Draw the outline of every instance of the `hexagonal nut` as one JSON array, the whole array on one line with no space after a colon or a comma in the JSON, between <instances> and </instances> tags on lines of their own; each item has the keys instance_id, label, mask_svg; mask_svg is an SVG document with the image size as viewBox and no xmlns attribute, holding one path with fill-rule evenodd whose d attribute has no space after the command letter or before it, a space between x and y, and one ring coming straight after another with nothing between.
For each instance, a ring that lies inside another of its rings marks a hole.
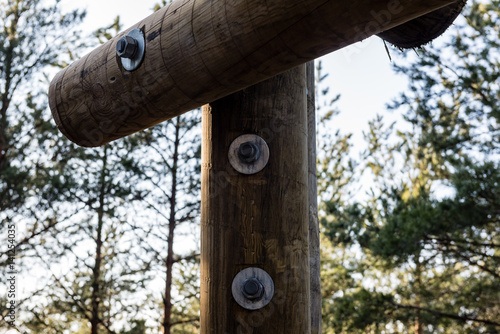
<instances>
[{"instance_id":1,"label":"hexagonal nut","mask_svg":"<svg viewBox=\"0 0 500 334\"><path fill-rule=\"evenodd\" d=\"M244 282L244 283L242 287L242 293L247 299L252 300L257 300L261 299L264 295L264 287L260 281L257 278L253 277L248 279Z\"/></svg>"},{"instance_id":2,"label":"hexagonal nut","mask_svg":"<svg viewBox=\"0 0 500 334\"><path fill-rule=\"evenodd\" d=\"M138 49L138 43L133 37L129 36L124 36L117 42L116 49L118 57L132 59L135 57Z\"/></svg>"}]
</instances>

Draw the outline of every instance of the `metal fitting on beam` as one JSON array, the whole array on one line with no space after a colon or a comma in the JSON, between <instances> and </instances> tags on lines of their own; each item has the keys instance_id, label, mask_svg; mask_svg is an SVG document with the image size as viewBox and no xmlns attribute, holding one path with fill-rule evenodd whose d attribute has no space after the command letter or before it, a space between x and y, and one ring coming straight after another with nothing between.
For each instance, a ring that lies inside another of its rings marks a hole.
<instances>
[{"instance_id":1,"label":"metal fitting on beam","mask_svg":"<svg viewBox=\"0 0 500 334\"><path fill-rule=\"evenodd\" d=\"M239 158L241 162L249 164L253 163L259 159L260 155L260 150L258 146L253 142L247 142L240 144L240 145L238 149L238 158Z\"/></svg>"},{"instance_id":2,"label":"metal fitting on beam","mask_svg":"<svg viewBox=\"0 0 500 334\"><path fill-rule=\"evenodd\" d=\"M122 37L118 42L116 46L117 54L120 58L134 59L138 49L138 41L132 37L127 35L127 36Z\"/></svg>"},{"instance_id":3,"label":"metal fitting on beam","mask_svg":"<svg viewBox=\"0 0 500 334\"><path fill-rule=\"evenodd\" d=\"M245 297L249 300L260 300L264 295L264 287L260 281L257 278L253 277L246 280L243 285L242 292Z\"/></svg>"},{"instance_id":4,"label":"metal fitting on beam","mask_svg":"<svg viewBox=\"0 0 500 334\"><path fill-rule=\"evenodd\" d=\"M240 306L248 310L255 310L260 309L269 304L274 294L274 284L272 279L267 272L259 268L251 267L243 270L238 273L233 280L232 287L232 293L235 300Z\"/></svg>"},{"instance_id":5,"label":"metal fitting on beam","mask_svg":"<svg viewBox=\"0 0 500 334\"><path fill-rule=\"evenodd\" d=\"M269 160L269 149L267 144L264 139L256 135L250 134L240 136L234 140L230 146L228 154L228 158L233 168L240 173L249 175L250 174L254 174L260 172L267 164Z\"/></svg>"},{"instance_id":6,"label":"metal fitting on beam","mask_svg":"<svg viewBox=\"0 0 500 334\"><path fill-rule=\"evenodd\" d=\"M124 69L130 72L136 70L141 64L144 58L145 52L145 40L143 32L139 29L133 29L125 36L119 39L116 45L117 56L120 57L121 62Z\"/></svg>"}]
</instances>

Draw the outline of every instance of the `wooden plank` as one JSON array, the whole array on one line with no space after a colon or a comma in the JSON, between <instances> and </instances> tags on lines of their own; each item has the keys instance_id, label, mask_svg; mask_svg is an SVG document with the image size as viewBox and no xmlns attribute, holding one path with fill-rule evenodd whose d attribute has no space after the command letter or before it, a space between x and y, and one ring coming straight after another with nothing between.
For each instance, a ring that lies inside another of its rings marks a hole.
<instances>
[{"instance_id":1,"label":"wooden plank","mask_svg":"<svg viewBox=\"0 0 500 334\"><path fill-rule=\"evenodd\" d=\"M219 100L203 107L202 162L201 272L201 334L271 333L303 334L310 333L309 241L308 236L309 223L308 184L308 137L305 64L276 77ZM231 288L233 279L238 272L248 267L257 267L265 270L274 281L275 291L274 297L269 304L260 310L248 311L238 305L232 297ZM266 140L270 153L268 165L259 173L252 175L243 175L236 172L228 161L228 149L233 140L243 134L257 134Z\"/></svg>"},{"instance_id":2,"label":"wooden plank","mask_svg":"<svg viewBox=\"0 0 500 334\"><path fill-rule=\"evenodd\" d=\"M450 4L457 0L350 0L304 0L300 1L280 0L177 0L132 27L141 29L146 35L146 55L142 66L132 73L124 70L115 51L117 42L127 31L94 50L91 54L63 70L63 74L56 76L50 86L49 99L51 109L58 126L69 139L83 146L98 146L148 127L245 88L311 60Z\"/></svg>"}]
</instances>

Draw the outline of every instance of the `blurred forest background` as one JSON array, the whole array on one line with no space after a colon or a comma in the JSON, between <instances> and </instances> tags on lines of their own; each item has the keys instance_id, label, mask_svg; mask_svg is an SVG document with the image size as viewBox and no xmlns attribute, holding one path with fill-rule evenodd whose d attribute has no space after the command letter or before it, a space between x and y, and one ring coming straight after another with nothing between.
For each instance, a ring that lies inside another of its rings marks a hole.
<instances>
[{"instance_id":1,"label":"blurred forest background","mask_svg":"<svg viewBox=\"0 0 500 334\"><path fill-rule=\"evenodd\" d=\"M85 22L85 11L61 12L59 0L0 0L0 261L3 279L0 288L0 332L9 330L6 281L9 269L9 244L15 245L17 277L17 328L20 333L136 334L153 333L199 333L199 300L200 112L191 112L134 135L94 149L77 147L60 134L51 118L47 95L49 81L57 71L83 55L84 51L106 41L123 29L119 17L90 36L83 36L78 27ZM404 122L388 123L381 114L370 120L362 149L353 150L352 136L335 129L338 96L328 83L321 62L316 62L318 133L318 193L322 239L323 333L500 333L500 0L471 1L457 22L438 41L421 49L402 52L389 46L394 70L410 82L387 106L387 110L404 115ZM8 239L9 225L15 226L16 240Z\"/></svg>"}]
</instances>

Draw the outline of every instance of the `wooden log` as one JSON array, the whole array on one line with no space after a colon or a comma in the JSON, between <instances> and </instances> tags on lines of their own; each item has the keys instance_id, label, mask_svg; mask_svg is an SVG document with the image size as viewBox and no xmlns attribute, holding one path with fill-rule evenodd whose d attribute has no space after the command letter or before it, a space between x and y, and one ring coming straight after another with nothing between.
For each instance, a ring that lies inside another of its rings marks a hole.
<instances>
[{"instance_id":1,"label":"wooden log","mask_svg":"<svg viewBox=\"0 0 500 334\"><path fill-rule=\"evenodd\" d=\"M146 37L145 58L141 66L133 72L125 71L115 51L117 42L128 30L104 44L58 73L50 85L49 100L54 118L59 128L69 139L82 146L98 146L148 127L262 81L311 60L450 4L457 0L303 0L299 1L281 0L177 0L133 26L143 31Z\"/></svg>"},{"instance_id":2,"label":"wooden log","mask_svg":"<svg viewBox=\"0 0 500 334\"><path fill-rule=\"evenodd\" d=\"M308 163L305 64L283 74L207 105L203 109L202 162L201 271L201 334L276 333L299 334L310 333L311 314L310 310L308 216ZM233 279L240 271L250 267L257 267L266 271L274 282L274 297L268 305L261 309L249 311L237 304L232 296L231 287ZM228 152L231 142L243 134L257 134L266 140L270 152L268 165L259 173L252 175L238 174L228 162Z\"/></svg>"}]
</instances>

